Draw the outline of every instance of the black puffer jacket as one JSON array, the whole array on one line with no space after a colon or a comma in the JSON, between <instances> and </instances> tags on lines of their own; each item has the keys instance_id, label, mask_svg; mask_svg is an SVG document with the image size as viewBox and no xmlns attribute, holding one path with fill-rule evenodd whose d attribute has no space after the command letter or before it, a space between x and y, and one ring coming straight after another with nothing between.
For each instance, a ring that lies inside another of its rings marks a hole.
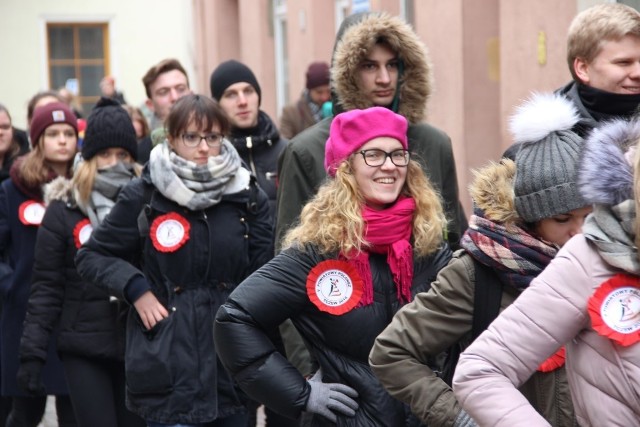
<instances>
[{"instance_id":1,"label":"black puffer jacket","mask_svg":"<svg viewBox=\"0 0 640 427\"><path fill-rule=\"evenodd\" d=\"M274 123L266 113L259 110L258 123L255 127L247 129L240 129L234 128L228 138L232 143L245 163L257 180L259 185L265 192L269 198L270 212L274 222L275 218L277 167L278 158L287 145L289 140L281 137Z\"/></svg>"},{"instance_id":2,"label":"black puffer jacket","mask_svg":"<svg viewBox=\"0 0 640 427\"><path fill-rule=\"evenodd\" d=\"M147 332L136 311L132 308L127 319L127 336L125 358L128 408L145 419L163 423L203 423L244 411L243 400L217 358L212 335L212 327L215 313L234 287L273 255L272 228L269 221L267 196L253 184L241 192L224 196L218 204L201 211L191 211L166 198L152 186L147 166L141 179L134 180L124 189L109 215L78 254L76 261L80 275L121 298L125 298L125 289L130 282L144 275L153 292L171 314ZM153 230L167 218L182 222L188 238L166 252L157 250L152 239L161 232ZM248 212L251 202L256 202L255 215Z\"/></svg>"},{"instance_id":3,"label":"black puffer jacket","mask_svg":"<svg viewBox=\"0 0 640 427\"><path fill-rule=\"evenodd\" d=\"M305 409L310 390L308 383L292 365L277 352L267 337L286 319L290 318L305 340L323 372L323 382L345 384L357 390L359 409L354 417L338 416L338 426L406 426L410 417L407 407L389 395L374 376L368 364L368 355L377 336L389 323L402 304L396 298L396 288L384 255L371 254L370 259L374 291L374 302L366 306L353 308L344 314L338 315L322 311L311 301L313 291L307 289L307 279L312 269L322 262L336 258L320 254L309 245L305 252L292 248L284 251L242 283L232 294L217 314L214 329L214 338L218 346L219 357L241 387L252 397L280 413L295 418ZM414 260L413 294L427 289L439 270L447 264L452 254L446 246L430 257ZM334 425L322 417L314 416L313 426Z\"/></svg>"},{"instance_id":4,"label":"black puffer jacket","mask_svg":"<svg viewBox=\"0 0 640 427\"><path fill-rule=\"evenodd\" d=\"M45 362L47 355L47 349L54 327L58 322L57 349L59 353L68 353L92 358L122 360L124 353L124 320L128 306L123 302L109 297L108 293L81 279L76 270L74 259L79 246L89 228L81 229L91 223L75 204L72 197L71 182L60 176L46 187L45 199L51 199L39 229L35 249L33 273L26 318L20 348L20 359L35 359Z\"/></svg>"}]
</instances>

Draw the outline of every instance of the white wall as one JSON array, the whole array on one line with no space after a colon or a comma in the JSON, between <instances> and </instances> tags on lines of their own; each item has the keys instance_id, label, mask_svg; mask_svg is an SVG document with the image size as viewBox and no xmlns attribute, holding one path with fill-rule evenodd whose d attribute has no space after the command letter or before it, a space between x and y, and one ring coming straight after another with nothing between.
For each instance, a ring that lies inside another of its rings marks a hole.
<instances>
[{"instance_id":1,"label":"white wall","mask_svg":"<svg viewBox=\"0 0 640 427\"><path fill-rule=\"evenodd\" d=\"M109 23L110 53L111 74L115 76L118 89L122 91L130 104L139 105L146 97L141 78L152 65L165 58L176 57L186 69L194 87L195 81L193 73L195 58L192 4L189 0L0 0L0 102L7 106L13 117L14 125L23 129L26 124L26 106L30 97L38 91L48 89L48 77L46 65L46 22L77 22L100 21Z\"/></svg>"}]
</instances>

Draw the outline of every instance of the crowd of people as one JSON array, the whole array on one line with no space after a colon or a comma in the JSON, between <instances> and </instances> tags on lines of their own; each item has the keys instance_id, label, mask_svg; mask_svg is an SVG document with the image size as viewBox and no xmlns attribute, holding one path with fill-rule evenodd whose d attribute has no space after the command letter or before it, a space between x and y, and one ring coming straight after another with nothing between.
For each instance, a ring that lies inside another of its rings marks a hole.
<instances>
[{"instance_id":1,"label":"crowd of people","mask_svg":"<svg viewBox=\"0 0 640 427\"><path fill-rule=\"evenodd\" d=\"M637 425L640 420L640 221L635 217L640 204L640 12L623 4L607 3L590 7L576 16L568 29L567 56L572 82L552 93L534 93L509 116L513 144L498 158L477 170L470 191L474 210L467 216L460 201L452 143L445 132L425 122L427 100L434 89L432 66L425 47L409 23L385 13L369 12L349 15L338 30L330 63L311 62L300 99L284 108L278 122L261 110L262 88L250 67L233 59L218 64L210 75L210 94L194 94L184 67L171 57L152 66L141 79L147 94L144 110L128 105L111 75L100 81L102 96L85 118L68 91L40 91L27 102L27 132L14 128L10 111L0 106L0 427L36 427L41 421L48 396L54 396L59 427L254 427L257 408L264 404L267 426L567 426Z\"/></svg>"}]
</instances>

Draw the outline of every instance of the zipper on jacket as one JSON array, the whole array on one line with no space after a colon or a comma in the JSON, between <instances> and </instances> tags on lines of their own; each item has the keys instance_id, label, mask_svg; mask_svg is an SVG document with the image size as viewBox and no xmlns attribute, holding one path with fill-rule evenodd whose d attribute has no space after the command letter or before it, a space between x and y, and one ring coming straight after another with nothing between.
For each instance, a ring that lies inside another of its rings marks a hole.
<instances>
[{"instance_id":1,"label":"zipper on jacket","mask_svg":"<svg viewBox=\"0 0 640 427\"><path fill-rule=\"evenodd\" d=\"M206 226L207 231L209 250L209 255L206 268L204 277L208 280L210 273L210 269L213 251L212 250L212 231L210 227L208 222L208 218L205 210L202 210L202 212L205 228Z\"/></svg>"},{"instance_id":2,"label":"zipper on jacket","mask_svg":"<svg viewBox=\"0 0 640 427\"><path fill-rule=\"evenodd\" d=\"M252 140L251 136L250 136L246 138L246 146L248 150L249 156L249 163L253 174L256 178L258 176L257 173L253 158L252 151Z\"/></svg>"}]
</instances>

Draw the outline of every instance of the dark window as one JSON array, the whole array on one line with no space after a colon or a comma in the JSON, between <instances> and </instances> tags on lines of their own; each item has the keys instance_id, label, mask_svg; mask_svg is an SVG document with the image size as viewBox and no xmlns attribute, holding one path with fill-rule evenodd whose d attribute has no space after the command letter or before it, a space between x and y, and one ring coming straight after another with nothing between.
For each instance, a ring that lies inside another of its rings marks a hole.
<instances>
[{"instance_id":1,"label":"dark window","mask_svg":"<svg viewBox=\"0 0 640 427\"><path fill-rule=\"evenodd\" d=\"M104 76L109 74L108 53L108 25L103 23L51 23L47 25L49 87L54 90L64 87L69 79L77 79L77 99L84 112L88 113L99 99L100 93L99 83Z\"/></svg>"}]
</instances>

